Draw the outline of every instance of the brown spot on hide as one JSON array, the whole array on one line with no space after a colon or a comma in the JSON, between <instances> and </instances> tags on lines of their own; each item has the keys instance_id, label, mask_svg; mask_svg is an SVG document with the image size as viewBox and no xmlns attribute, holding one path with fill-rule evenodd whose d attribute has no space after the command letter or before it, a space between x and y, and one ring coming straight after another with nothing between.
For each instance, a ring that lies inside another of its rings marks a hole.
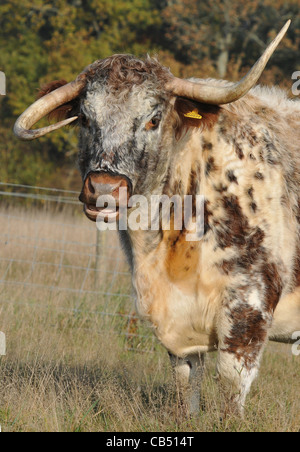
<instances>
[{"instance_id":1,"label":"brown spot on hide","mask_svg":"<svg viewBox=\"0 0 300 452\"><path fill-rule=\"evenodd\" d=\"M238 158L242 160L243 158L244 160L244 154L241 146L236 141L235 143L235 150L238 157Z\"/></svg>"},{"instance_id":2,"label":"brown spot on hide","mask_svg":"<svg viewBox=\"0 0 300 452\"><path fill-rule=\"evenodd\" d=\"M225 347L223 351L234 354L239 361L243 361L244 366L249 370L255 362L267 335L267 323L261 312L248 305L246 302L241 300L240 304L231 310L229 316L232 326L231 324L230 334L225 338L224 343Z\"/></svg>"},{"instance_id":3,"label":"brown spot on hide","mask_svg":"<svg viewBox=\"0 0 300 452\"><path fill-rule=\"evenodd\" d=\"M205 200L204 203L204 234L205 236L210 229L211 229L210 222L210 218L213 217L213 213L209 210L208 205L209 207L209 201Z\"/></svg>"},{"instance_id":4,"label":"brown spot on hide","mask_svg":"<svg viewBox=\"0 0 300 452\"><path fill-rule=\"evenodd\" d=\"M236 196L232 195L233 196L224 196L222 200L222 204L226 215L220 222L220 227L216 231L217 240L220 247L223 249L233 246L243 247L246 243L246 238L249 231L249 227L247 219L243 213Z\"/></svg>"},{"instance_id":5,"label":"brown spot on hide","mask_svg":"<svg viewBox=\"0 0 300 452\"><path fill-rule=\"evenodd\" d=\"M265 161L263 149L260 149L259 154L259 155L261 162L264 162Z\"/></svg>"},{"instance_id":6,"label":"brown spot on hide","mask_svg":"<svg viewBox=\"0 0 300 452\"><path fill-rule=\"evenodd\" d=\"M218 192L218 193L222 193L227 191L228 187L224 185L221 182L219 185L215 185L213 186L214 190Z\"/></svg>"},{"instance_id":7,"label":"brown spot on hide","mask_svg":"<svg viewBox=\"0 0 300 452\"><path fill-rule=\"evenodd\" d=\"M181 180L175 180L173 187L173 193L177 195L177 194L179 195L183 195L184 193L184 189L183 184Z\"/></svg>"},{"instance_id":8,"label":"brown spot on hide","mask_svg":"<svg viewBox=\"0 0 300 452\"><path fill-rule=\"evenodd\" d=\"M299 287L300 285L300 243L298 246L297 252L297 256L295 262L294 272L295 276L295 281L296 287Z\"/></svg>"},{"instance_id":9,"label":"brown spot on hide","mask_svg":"<svg viewBox=\"0 0 300 452\"><path fill-rule=\"evenodd\" d=\"M204 137L202 137L202 148L203 152L206 151L211 151L213 148L213 146L211 142L206 141Z\"/></svg>"},{"instance_id":10,"label":"brown spot on hide","mask_svg":"<svg viewBox=\"0 0 300 452\"><path fill-rule=\"evenodd\" d=\"M253 187L252 187L248 189L248 194L249 196L253 201L254 197L254 191Z\"/></svg>"},{"instance_id":11,"label":"brown spot on hide","mask_svg":"<svg viewBox=\"0 0 300 452\"><path fill-rule=\"evenodd\" d=\"M210 157L206 163L205 172L206 176L209 176L211 172L216 170L215 161L213 157Z\"/></svg>"},{"instance_id":12,"label":"brown spot on hide","mask_svg":"<svg viewBox=\"0 0 300 452\"><path fill-rule=\"evenodd\" d=\"M221 270L224 274L228 274L232 272L239 273L245 273L249 274L253 266L258 264L257 270L259 271L261 261L265 262L266 254L263 245L265 234L259 227L254 232L249 234L246 239L246 243L244 249L240 250L238 256L230 260L225 260L217 265Z\"/></svg>"},{"instance_id":13,"label":"brown spot on hide","mask_svg":"<svg viewBox=\"0 0 300 452\"><path fill-rule=\"evenodd\" d=\"M233 260L225 260L220 264L218 266L222 271L224 274L229 275L229 273L233 272L236 266L237 262L235 259L231 259Z\"/></svg>"},{"instance_id":14,"label":"brown spot on hide","mask_svg":"<svg viewBox=\"0 0 300 452\"><path fill-rule=\"evenodd\" d=\"M260 180L264 180L264 177L262 173L258 172L256 172L254 176L256 179Z\"/></svg>"},{"instance_id":15,"label":"brown spot on hide","mask_svg":"<svg viewBox=\"0 0 300 452\"><path fill-rule=\"evenodd\" d=\"M298 203L296 211L296 218L298 223L300 224L300 202L298 199Z\"/></svg>"},{"instance_id":16,"label":"brown spot on hide","mask_svg":"<svg viewBox=\"0 0 300 452\"><path fill-rule=\"evenodd\" d=\"M254 146L258 144L259 140L256 135L255 131L251 128L248 132L247 137L250 144L250 145L254 147Z\"/></svg>"},{"instance_id":17,"label":"brown spot on hide","mask_svg":"<svg viewBox=\"0 0 300 452\"><path fill-rule=\"evenodd\" d=\"M186 240L187 230L179 231L172 230L170 231L164 231L163 238L167 251L165 263L166 269L170 280L189 292L194 292L197 282L197 268L199 260L199 242L190 242Z\"/></svg>"},{"instance_id":18,"label":"brown spot on hide","mask_svg":"<svg viewBox=\"0 0 300 452\"><path fill-rule=\"evenodd\" d=\"M277 267L274 263L269 263L267 262L262 265L262 269L261 271L263 279L265 286L265 299L266 307L268 311L273 313L280 299L282 293L283 287L283 283Z\"/></svg>"},{"instance_id":19,"label":"brown spot on hide","mask_svg":"<svg viewBox=\"0 0 300 452\"><path fill-rule=\"evenodd\" d=\"M233 171L232 170L228 170L230 171L227 171L226 175L228 180L231 182L236 183L238 186L238 181Z\"/></svg>"},{"instance_id":20,"label":"brown spot on hide","mask_svg":"<svg viewBox=\"0 0 300 452\"><path fill-rule=\"evenodd\" d=\"M198 195L200 191L200 186L201 168L199 163L196 163L191 170L188 189L186 194L192 196L192 215L196 217L196 199L197 201L196 195Z\"/></svg>"},{"instance_id":21,"label":"brown spot on hide","mask_svg":"<svg viewBox=\"0 0 300 452\"><path fill-rule=\"evenodd\" d=\"M296 283L296 287L300 287L300 259L298 258L296 262L297 262L295 271Z\"/></svg>"}]
</instances>

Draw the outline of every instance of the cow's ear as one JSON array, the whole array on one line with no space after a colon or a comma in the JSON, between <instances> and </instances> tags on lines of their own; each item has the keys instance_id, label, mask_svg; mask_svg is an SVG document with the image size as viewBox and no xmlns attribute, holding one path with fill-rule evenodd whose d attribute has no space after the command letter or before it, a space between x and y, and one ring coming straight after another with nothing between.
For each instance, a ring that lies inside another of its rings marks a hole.
<instances>
[{"instance_id":1,"label":"cow's ear","mask_svg":"<svg viewBox=\"0 0 300 452\"><path fill-rule=\"evenodd\" d=\"M196 102L192 100L180 97L177 97L175 102L174 109L177 114L177 119L175 127L175 131L177 139L185 132L190 128L197 128L208 129L212 127L216 122L221 109L221 107L217 106L204 104Z\"/></svg>"},{"instance_id":2,"label":"cow's ear","mask_svg":"<svg viewBox=\"0 0 300 452\"><path fill-rule=\"evenodd\" d=\"M50 120L60 121L68 118L73 116L77 116L79 108L79 99L75 98L70 102L64 104L60 106L53 111L49 113L48 118ZM37 99L38 99L55 90L67 84L68 82L62 79L63 80L56 80L46 84L42 86L37 95ZM78 121L74 121L71 125L75 125Z\"/></svg>"}]
</instances>

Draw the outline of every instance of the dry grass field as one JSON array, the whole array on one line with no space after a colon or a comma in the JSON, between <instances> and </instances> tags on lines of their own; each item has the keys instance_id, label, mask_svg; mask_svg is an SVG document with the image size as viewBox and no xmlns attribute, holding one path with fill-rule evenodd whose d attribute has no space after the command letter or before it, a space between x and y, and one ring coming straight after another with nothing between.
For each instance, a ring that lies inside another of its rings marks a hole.
<instances>
[{"instance_id":1,"label":"dry grass field","mask_svg":"<svg viewBox=\"0 0 300 452\"><path fill-rule=\"evenodd\" d=\"M179 419L176 392L166 351L154 340L150 329L132 317L133 307L128 270L118 246L117 238L114 233L103 235L97 243L96 228L78 211L65 211L6 208L0 208L0 330L7 335L7 355L0 358L0 422L2 431L15 432L23 431L76 432L81 431L138 432L271 431L300 432L300 356L294 356L289 345L269 344L265 352L260 374L251 391L244 420L229 418L220 423L218 388L213 378L216 354L209 355L203 388L206 410L193 419Z\"/></svg>"}]
</instances>

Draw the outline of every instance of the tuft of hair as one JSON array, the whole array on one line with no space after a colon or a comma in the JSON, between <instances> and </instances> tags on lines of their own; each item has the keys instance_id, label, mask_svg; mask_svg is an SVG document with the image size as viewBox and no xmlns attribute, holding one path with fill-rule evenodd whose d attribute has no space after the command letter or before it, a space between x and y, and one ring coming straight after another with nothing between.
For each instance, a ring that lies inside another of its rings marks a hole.
<instances>
[{"instance_id":1,"label":"tuft of hair","mask_svg":"<svg viewBox=\"0 0 300 452\"><path fill-rule=\"evenodd\" d=\"M60 106L48 114L48 120L51 121L51 120L60 121L76 115L78 110L79 104L79 99L75 98L70 102L64 104ZM48 83L42 86L37 95L37 99L38 99L63 86L69 83L63 79L61 80L56 80ZM78 121L74 121L71 125L75 125Z\"/></svg>"},{"instance_id":2,"label":"tuft of hair","mask_svg":"<svg viewBox=\"0 0 300 452\"><path fill-rule=\"evenodd\" d=\"M85 72L88 82L98 81L98 82L107 84L110 90L117 91L131 89L133 85L139 85L148 80L152 80L158 88L162 88L166 82L170 80L172 76L169 69L161 65L158 60L147 55L143 60L129 54L116 54L112 56L98 61L87 67Z\"/></svg>"},{"instance_id":3,"label":"tuft of hair","mask_svg":"<svg viewBox=\"0 0 300 452\"><path fill-rule=\"evenodd\" d=\"M174 127L175 129L175 135L177 140L191 128L211 129L218 119L219 114L221 110L221 107L207 104L203 104L195 101L180 97L178 97L175 102L174 109L176 113L176 118ZM202 119L196 119L184 116L193 110L197 110L202 117Z\"/></svg>"}]
</instances>

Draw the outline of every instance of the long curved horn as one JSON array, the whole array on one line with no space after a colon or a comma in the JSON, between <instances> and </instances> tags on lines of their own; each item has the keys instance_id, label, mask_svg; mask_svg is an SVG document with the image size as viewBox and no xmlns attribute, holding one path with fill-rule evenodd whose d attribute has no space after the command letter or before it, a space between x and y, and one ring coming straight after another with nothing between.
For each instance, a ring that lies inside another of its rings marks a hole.
<instances>
[{"instance_id":1,"label":"long curved horn","mask_svg":"<svg viewBox=\"0 0 300 452\"><path fill-rule=\"evenodd\" d=\"M30 130L32 126L36 124L41 119L58 107L76 98L84 87L86 82L84 77L78 76L75 80L51 92L39 99L26 109L23 113L17 120L14 126L14 132L17 137L23 140L33 140L62 127L74 121L79 117L76 116L72 117L49 126L34 130Z\"/></svg>"},{"instance_id":2,"label":"long curved horn","mask_svg":"<svg viewBox=\"0 0 300 452\"><path fill-rule=\"evenodd\" d=\"M290 26L291 20L289 20L281 30L275 39L270 44L260 58L251 69L245 77L238 82L226 87L215 86L211 84L197 83L175 77L171 81L166 84L166 89L172 92L174 95L184 97L207 104L220 105L233 102L244 96L257 82L270 58Z\"/></svg>"}]
</instances>

